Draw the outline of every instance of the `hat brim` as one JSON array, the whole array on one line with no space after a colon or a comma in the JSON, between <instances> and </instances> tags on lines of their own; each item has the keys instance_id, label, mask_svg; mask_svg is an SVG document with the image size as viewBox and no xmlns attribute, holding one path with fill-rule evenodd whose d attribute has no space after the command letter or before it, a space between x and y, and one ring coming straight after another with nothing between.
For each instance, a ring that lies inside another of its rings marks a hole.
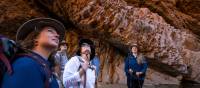
<instances>
[{"instance_id":1,"label":"hat brim","mask_svg":"<svg viewBox=\"0 0 200 88\"><path fill-rule=\"evenodd\" d=\"M68 46L68 43L61 43L58 45L62 46L60 45L64 45Z\"/></svg>"},{"instance_id":2,"label":"hat brim","mask_svg":"<svg viewBox=\"0 0 200 88\"><path fill-rule=\"evenodd\" d=\"M16 37L16 41L23 41L28 35L30 33L33 31L35 31L37 27L42 26L49 26L55 28L56 32L58 33L60 37L59 39L62 40L64 39L65 33L65 28L63 24L57 20L49 18L34 18L36 19L32 19L26 22L19 27L17 31Z\"/></svg>"},{"instance_id":3,"label":"hat brim","mask_svg":"<svg viewBox=\"0 0 200 88\"><path fill-rule=\"evenodd\" d=\"M90 45L90 46L94 46L94 44L91 40L87 39L81 39L79 43L79 47L80 46L84 43L86 43Z\"/></svg>"}]
</instances>

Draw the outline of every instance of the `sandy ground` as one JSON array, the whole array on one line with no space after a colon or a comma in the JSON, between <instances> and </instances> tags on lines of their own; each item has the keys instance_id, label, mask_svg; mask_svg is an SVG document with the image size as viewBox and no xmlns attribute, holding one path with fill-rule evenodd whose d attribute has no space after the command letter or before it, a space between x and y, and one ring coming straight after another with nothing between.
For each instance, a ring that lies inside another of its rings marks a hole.
<instances>
[{"instance_id":1,"label":"sandy ground","mask_svg":"<svg viewBox=\"0 0 200 88\"><path fill-rule=\"evenodd\" d=\"M110 84L102 83L98 83L98 88L127 88L125 84Z\"/></svg>"},{"instance_id":2,"label":"sandy ground","mask_svg":"<svg viewBox=\"0 0 200 88\"><path fill-rule=\"evenodd\" d=\"M102 83L98 83L98 88L126 88L128 87L124 84L110 84ZM183 88L177 85L170 85L166 84L165 86L165 84L161 85L156 85L146 84L142 87L145 88ZM198 88L200 88L199 86ZM191 86L191 88L192 88L192 87ZM195 88L196 88L196 87L195 86Z\"/></svg>"}]
</instances>

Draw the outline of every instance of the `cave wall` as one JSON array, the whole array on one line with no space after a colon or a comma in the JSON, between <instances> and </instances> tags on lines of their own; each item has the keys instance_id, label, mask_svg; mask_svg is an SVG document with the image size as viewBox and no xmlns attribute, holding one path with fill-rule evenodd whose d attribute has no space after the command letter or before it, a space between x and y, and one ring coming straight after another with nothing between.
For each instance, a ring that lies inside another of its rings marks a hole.
<instances>
[{"instance_id":1,"label":"cave wall","mask_svg":"<svg viewBox=\"0 0 200 88\"><path fill-rule=\"evenodd\" d=\"M163 8L163 6L158 6L166 16L164 15L160 15L152 11L148 8L144 7L137 7L130 5L124 0L83 0L79 1L75 0L64 0L50 1L47 3L43 3L48 1L46 0L31 0L35 3L46 7L46 9L54 13L57 13L58 16L68 18L77 28L76 30L87 33L89 35L95 35L113 45L122 51L126 52L127 48L124 46L129 46L134 43L138 43L142 52L149 58L152 58L162 65L162 64L166 64L172 68L166 69L167 70L174 69L178 70L169 74L174 76L183 75L188 75L183 78L189 80L193 80L200 83L200 78L199 74L200 72L199 65L200 59L199 61L200 47L199 36L192 31L190 27L191 25L189 19L195 19L195 23L194 29L198 30L199 21L194 17L194 18L178 11L178 9L171 8L167 8L172 2L167 0L160 3L165 4L166 8ZM165 17L169 18L168 21ZM176 14L178 16L172 16ZM183 26L185 25L190 25L190 26ZM177 75L172 75L178 73Z\"/></svg>"},{"instance_id":2,"label":"cave wall","mask_svg":"<svg viewBox=\"0 0 200 88\"><path fill-rule=\"evenodd\" d=\"M0 34L5 35L3 36L7 36L13 39L15 39L15 38L14 34L15 36L18 27L24 22L30 19L37 17L42 17L47 16L46 14L38 12L36 7L35 9L34 6L31 6L27 3L22 0L1 0L0 3Z\"/></svg>"},{"instance_id":3,"label":"cave wall","mask_svg":"<svg viewBox=\"0 0 200 88\"><path fill-rule=\"evenodd\" d=\"M124 60L126 56L125 54L121 53L121 51L103 40L95 38L94 36L90 36L86 35L83 33L78 33L74 31L67 31L66 34L66 41L68 44L68 50L67 52L69 57L72 57L76 53L78 45L78 42L80 38L88 38L94 41L97 54L100 60L100 74L98 78L98 82L101 82L109 84L126 84L126 77L124 71ZM146 80L145 79L145 84L151 84L155 85L164 84L171 84L180 85L181 79L177 77L173 77L166 74L164 74L158 71L151 68L148 68Z\"/></svg>"},{"instance_id":4,"label":"cave wall","mask_svg":"<svg viewBox=\"0 0 200 88\"><path fill-rule=\"evenodd\" d=\"M127 47L133 43L137 42L140 46L141 51L149 58L150 67L148 70L146 83L150 83L155 84L155 83L168 84L172 83L179 84L182 78L198 82L200 81L200 70L199 66L200 60L199 56L200 54L199 27L199 2L194 1L192 2L181 0L145 0L146 2L140 5L140 3L135 0L126 0L127 2L123 0L55 0L0 0L0 33L13 39L14 39L17 29L21 24L29 19L37 17L51 17L60 20L65 24L67 32L66 31L67 36L66 39L69 44L68 55L72 57L75 51L76 51L78 39L82 37L92 38L95 42L101 62L101 72L99 82L116 83L125 83L126 79L123 70L125 53L127 53Z\"/></svg>"}]
</instances>

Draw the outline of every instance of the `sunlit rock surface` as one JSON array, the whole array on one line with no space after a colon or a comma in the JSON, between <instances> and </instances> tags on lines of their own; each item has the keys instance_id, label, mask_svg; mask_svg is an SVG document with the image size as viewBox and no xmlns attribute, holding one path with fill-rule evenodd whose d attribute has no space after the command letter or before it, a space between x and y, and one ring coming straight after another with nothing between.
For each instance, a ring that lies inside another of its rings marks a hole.
<instances>
[{"instance_id":1,"label":"sunlit rock surface","mask_svg":"<svg viewBox=\"0 0 200 88\"><path fill-rule=\"evenodd\" d=\"M140 0L143 2L138 2L139 0L68 0L16 0L18 1L10 0L0 0L0 33L14 39L14 36L18 27L24 22L29 19L37 17L51 17L60 20L65 24L67 32L66 40L69 44L69 48L68 50L69 56L73 56L77 47L78 39L85 37L94 40L101 63L99 82L112 83L126 83L126 78L123 71L124 65L124 58L128 51L129 46L134 43L138 43L140 47L141 52L144 53L148 60L150 67L148 71L145 83L148 84L180 84L181 80L188 80L196 82L200 82L200 70L199 66L200 60L200 43L199 38L200 34L199 27L200 29L199 14L199 1L192 0L188 1L180 0Z\"/></svg>"}]
</instances>

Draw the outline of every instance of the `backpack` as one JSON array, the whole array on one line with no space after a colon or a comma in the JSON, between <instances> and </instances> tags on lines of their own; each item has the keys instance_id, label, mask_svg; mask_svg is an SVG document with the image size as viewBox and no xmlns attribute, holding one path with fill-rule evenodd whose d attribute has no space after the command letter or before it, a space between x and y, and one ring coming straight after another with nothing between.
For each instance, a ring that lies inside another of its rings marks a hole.
<instances>
[{"instance_id":1,"label":"backpack","mask_svg":"<svg viewBox=\"0 0 200 88\"><path fill-rule=\"evenodd\" d=\"M43 69L44 67L44 71L46 75L45 84L45 88L48 88L49 86L49 81L51 74L50 68L48 68L48 66L42 61L41 60L39 56L35 55L28 50L22 48L16 44L16 42L8 38L1 35L0 36L0 85L1 85L3 78L3 77L6 72L10 75L12 75L13 72L12 67L12 63L17 59L20 57L25 57L23 56L29 57L34 60L42 66Z\"/></svg>"}]
</instances>

